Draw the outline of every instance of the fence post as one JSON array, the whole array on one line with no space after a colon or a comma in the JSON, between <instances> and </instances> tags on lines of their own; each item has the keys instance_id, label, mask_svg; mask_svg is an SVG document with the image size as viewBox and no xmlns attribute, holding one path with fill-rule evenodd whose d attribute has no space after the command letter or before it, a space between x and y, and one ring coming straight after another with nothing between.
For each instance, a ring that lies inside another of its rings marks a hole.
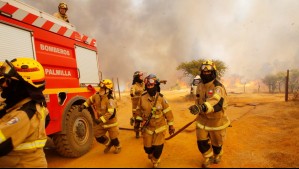
<instances>
[{"instance_id":1,"label":"fence post","mask_svg":"<svg viewBox=\"0 0 299 169\"><path fill-rule=\"evenodd\" d=\"M285 89L285 100L287 103L288 99L288 90L289 76L289 70L287 70L286 80Z\"/></svg>"}]
</instances>

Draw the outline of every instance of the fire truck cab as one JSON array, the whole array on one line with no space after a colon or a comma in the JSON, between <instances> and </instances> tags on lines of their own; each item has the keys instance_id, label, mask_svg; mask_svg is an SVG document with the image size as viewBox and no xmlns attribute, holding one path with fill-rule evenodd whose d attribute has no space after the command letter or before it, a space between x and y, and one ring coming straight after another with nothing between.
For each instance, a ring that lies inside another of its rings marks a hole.
<instances>
[{"instance_id":1,"label":"fire truck cab","mask_svg":"<svg viewBox=\"0 0 299 169\"><path fill-rule=\"evenodd\" d=\"M79 112L77 107L80 105L97 90L101 77L101 73L99 69L99 59L96 44L96 40L78 32L73 25L58 19L29 5L17 0L0 0L0 61L9 60L19 57L28 57L33 58L40 62L44 67L46 78L46 88L44 92L51 120L46 130L48 137L52 139L56 149L59 154L66 157L78 157L83 155L91 149L94 137L92 128L93 124L93 115L92 110Z\"/></svg>"}]
</instances>

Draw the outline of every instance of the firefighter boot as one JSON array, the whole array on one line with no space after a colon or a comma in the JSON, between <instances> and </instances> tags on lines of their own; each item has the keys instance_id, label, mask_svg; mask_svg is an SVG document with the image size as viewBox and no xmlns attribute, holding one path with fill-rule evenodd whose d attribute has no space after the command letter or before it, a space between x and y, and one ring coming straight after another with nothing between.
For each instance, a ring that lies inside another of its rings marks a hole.
<instances>
[{"instance_id":1,"label":"firefighter boot","mask_svg":"<svg viewBox=\"0 0 299 169\"><path fill-rule=\"evenodd\" d=\"M157 159L154 157L152 157L151 160L153 164L153 168L159 168L160 163L160 159L161 158Z\"/></svg>"},{"instance_id":2,"label":"firefighter boot","mask_svg":"<svg viewBox=\"0 0 299 169\"><path fill-rule=\"evenodd\" d=\"M215 154L214 159L214 163L216 164L220 163L223 152L223 150L221 150L222 151L218 154Z\"/></svg>"},{"instance_id":3,"label":"firefighter boot","mask_svg":"<svg viewBox=\"0 0 299 169\"><path fill-rule=\"evenodd\" d=\"M212 163L213 159L212 157L205 157L202 165L202 168L209 168L209 165Z\"/></svg>"},{"instance_id":4,"label":"firefighter boot","mask_svg":"<svg viewBox=\"0 0 299 169\"><path fill-rule=\"evenodd\" d=\"M117 154L121 152L121 146L120 145L118 146L113 146L115 147L114 154Z\"/></svg>"},{"instance_id":5,"label":"firefighter boot","mask_svg":"<svg viewBox=\"0 0 299 169\"><path fill-rule=\"evenodd\" d=\"M111 143L107 146L106 147L104 150L104 153L107 154L110 150L113 145Z\"/></svg>"}]
</instances>

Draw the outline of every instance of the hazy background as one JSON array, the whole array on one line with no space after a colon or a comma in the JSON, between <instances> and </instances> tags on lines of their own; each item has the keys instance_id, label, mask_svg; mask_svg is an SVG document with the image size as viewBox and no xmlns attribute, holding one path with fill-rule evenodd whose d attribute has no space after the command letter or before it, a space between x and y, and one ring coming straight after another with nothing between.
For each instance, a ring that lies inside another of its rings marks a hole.
<instances>
[{"instance_id":1,"label":"hazy background","mask_svg":"<svg viewBox=\"0 0 299 169\"><path fill-rule=\"evenodd\" d=\"M262 78L267 74L299 67L299 0L293 0L65 0L69 8L67 12L70 21L80 33L85 34L96 39L99 53L101 70L104 78L118 78L122 90L126 89L131 85L133 73L138 70L156 74L159 78L169 80L165 87L169 88L182 81L190 82L182 76L182 72L175 69L180 63L202 58L222 60L229 68L223 79L227 81L233 79L240 82L249 84ZM21 0L47 13L52 14L57 11L57 7L60 1L56 0Z\"/></svg>"}]
</instances>

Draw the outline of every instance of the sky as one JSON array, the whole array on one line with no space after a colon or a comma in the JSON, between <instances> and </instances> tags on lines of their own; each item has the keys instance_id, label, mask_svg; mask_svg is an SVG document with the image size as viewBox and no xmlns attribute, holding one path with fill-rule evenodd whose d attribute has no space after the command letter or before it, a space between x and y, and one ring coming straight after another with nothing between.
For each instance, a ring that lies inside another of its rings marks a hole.
<instances>
[{"instance_id":1,"label":"sky","mask_svg":"<svg viewBox=\"0 0 299 169\"><path fill-rule=\"evenodd\" d=\"M70 22L75 26L77 31L96 39L102 74L103 78L118 79L122 89L131 84L134 71L142 71L148 74L152 73L157 75L159 79L167 79L167 86L170 87L183 80L182 71L175 70L180 63L201 59L208 59L221 60L227 65L228 69L223 78L236 77L246 82L262 79L266 75L289 69L299 69L299 0L293 0L65 0L69 8L67 12ZM57 12L57 7L60 1L54 0L20 0L45 12L52 14Z\"/></svg>"}]
</instances>

